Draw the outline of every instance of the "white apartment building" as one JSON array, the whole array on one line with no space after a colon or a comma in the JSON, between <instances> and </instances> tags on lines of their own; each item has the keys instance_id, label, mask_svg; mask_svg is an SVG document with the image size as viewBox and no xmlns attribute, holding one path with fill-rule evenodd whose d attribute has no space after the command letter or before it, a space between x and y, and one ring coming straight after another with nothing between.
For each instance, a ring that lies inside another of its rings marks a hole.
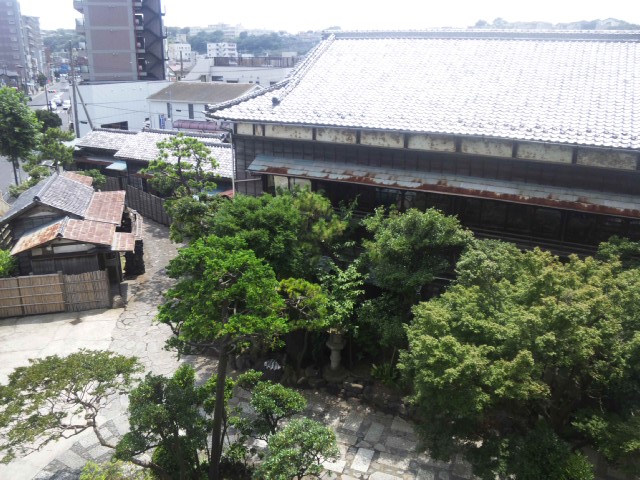
<instances>
[{"instance_id":1,"label":"white apartment building","mask_svg":"<svg viewBox=\"0 0 640 480\"><path fill-rule=\"evenodd\" d=\"M222 57L238 57L237 47L237 43L228 43L207 43L207 58Z\"/></svg>"},{"instance_id":2,"label":"white apartment building","mask_svg":"<svg viewBox=\"0 0 640 480\"><path fill-rule=\"evenodd\" d=\"M191 46L189 43L172 43L168 45L168 58L170 62L177 63L181 61L189 63L194 59L192 55Z\"/></svg>"},{"instance_id":3,"label":"white apartment building","mask_svg":"<svg viewBox=\"0 0 640 480\"><path fill-rule=\"evenodd\" d=\"M225 39L234 39L238 37L240 33L247 30L240 24L233 25L222 23L210 25L206 27L189 27L189 35L196 35L201 32L212 33L218 31L222 31L224 35Z\"/></svg>"}]
</instances>

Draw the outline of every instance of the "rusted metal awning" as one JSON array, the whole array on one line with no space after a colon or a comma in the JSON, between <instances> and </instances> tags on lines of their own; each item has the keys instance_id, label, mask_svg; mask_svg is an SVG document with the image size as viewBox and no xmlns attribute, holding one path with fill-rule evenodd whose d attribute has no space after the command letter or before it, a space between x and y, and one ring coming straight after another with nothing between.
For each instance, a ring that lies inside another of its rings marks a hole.
<instances>
[{"instance_id":1,"label":"rusted metal awning","mask_svg":"<svg viewBox=\"0 0 640 480\"><path fill-rule=\"evenodd\" d=\"M429 192L487 199L593 213L634 218L640 218L640 196L578 189L561 188L547 185L457 175L450 173L444 173L336 163L324 161L284 158L267 155L258 155L247 170L255 173L303 178L333 182L353 183L377 187Z\"/></svg>"}]
</instances>

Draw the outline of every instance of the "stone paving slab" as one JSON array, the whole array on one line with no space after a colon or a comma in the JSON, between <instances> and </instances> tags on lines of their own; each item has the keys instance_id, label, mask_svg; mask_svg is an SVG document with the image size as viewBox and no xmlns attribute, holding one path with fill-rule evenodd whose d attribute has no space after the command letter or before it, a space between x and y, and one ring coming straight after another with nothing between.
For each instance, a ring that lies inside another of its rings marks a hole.
<instances>
[{"instance_id":1,"label":"stone paving slab","mask_svg":"<svg viewBox=\"0 0 640 480\"><path fill-rule=\"evenodd\" d=\"M371 461L375 452L372 450L364 448L359 448L353 461L351 464L351 468L358 471L363 472L368 472Z\"/></svg>"}]
</instances>

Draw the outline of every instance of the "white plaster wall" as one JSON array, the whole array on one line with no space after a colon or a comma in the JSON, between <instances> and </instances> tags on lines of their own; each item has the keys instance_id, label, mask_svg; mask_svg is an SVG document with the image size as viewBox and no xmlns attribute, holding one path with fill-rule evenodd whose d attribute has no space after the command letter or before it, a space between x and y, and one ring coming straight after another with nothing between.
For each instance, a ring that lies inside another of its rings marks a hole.
<instances>
[{"instance_id":1,"label":"white plaster wall","mask_svg":"<svg viewBox=\"0 0 640 480\"><path fill-rule=\"evenodd\" d=\"M431 151L436 151L455 152L455 142L453 137L442 135L410 135L408 141L408 148L413 149Z\"/></svg>"},{"instance_id":2,"label":"white plaster wall","mask_svg":"<svg viewBox=\"0 0 640 480\"><path fill-rule=\"evenodd\" d=\"M404 135L400 133L381 132L369 131L362 131L360 139L360 143L364 145L395 148L403 148L404 144Z\"/></svg>"},{"instance_id":3,"label":"white plaster wall","mask_svg":"<svg viewBox=\"0 0 640 480\"><path fill-rule=\"evenodd\" d=\"M303 127L295 127L280 125L273 125L267 124L265 127L265 137L272 137L288 139L305 140L311 140L313 137L311 128Z\"/></svg>"},{"instance_id":4,"label":"white plaster wall","mask_svg":"<svg viewBox=\"0 0 640 480\"><path fill-rule=\"evenodd\" d=\"M637 154L611 151L606 149L578 149L577 164L584 165L611 168L634 170L637 168Z\"/></svg>"},{"instance_id":5,"label":"white plaster wall","mask_svg":"<svg viewBox=\"0 0 640 480\"><path fill-rule=\"evenodd\" d=\"M237 134L242 135L253 135L253 124L245 123L238 123L237 126Z\"/></svg>"},{"instance_id":6,"label":"white plaster wall","mask_svg":"<svg viewBox=\"0 0 640 480\"><path fill-rule=\"evenodd\" d=\"M322 142L334 143L347 144L356 144L356 132L352 130L345 129L325 128L316 128L316 140Z\"/></svg>"},{"instance_id":7,"label":"white plaster wall","mask_svg":"<svg viewBox=\"0 0 640 480\"><path fill-rule=\"evenodd\" d=\"M100 128L100 125L105 124L127 121L129 130L138 131L145 127L145 118L150 117L148 97L169 85L170 81L134 81L132 82L124 82L97 84L79 84L78 87L86 106L89 116L92 120L94 128ZM85 111L81 104L80 97L78 94L77 99L77 109L79 120L79 131L81 137L91 131ZM69 119L73 122L73 114L70 109Z\"/></svg>"},{"instance_id":8,"label":"white plaster wall","mask_svg":"<svg viewBox=\"0 0 640 480\"><path fill-rule=\"evenodd\" d=\"M485 155L505 157L512 157L512 141L507 141L469 138L467 139L462 139L461 150L462 152L470 154Z\"/></svg>"},{"instance_id":9,"label":"white plaster wall","mask_svg":"<svg viewBox=\"0 0 640 480\"><path fill-rule=\"evenodd\" d=\"M572 154L573 148L569 146L552 145L528 142L520 142L518 145L517 154L517 158L552 162L559 163L572 163Z\"/></svg>"}]
</instances>

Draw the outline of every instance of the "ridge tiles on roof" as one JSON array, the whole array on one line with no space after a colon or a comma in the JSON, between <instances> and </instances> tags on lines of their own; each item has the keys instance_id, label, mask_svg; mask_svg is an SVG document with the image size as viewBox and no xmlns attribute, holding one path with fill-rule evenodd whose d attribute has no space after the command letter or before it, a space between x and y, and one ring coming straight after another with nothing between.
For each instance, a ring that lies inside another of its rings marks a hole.
<instances>
[{"instance_id":1,"label":"ridge tiles on roof","mask_svg":"<svg viewBox=\"0 0 640 480\"><path fill-rule=\"evenodd\" d=\"M640 149L640 126L635 120L640 114L640 104L635 100L640 93L640 78L636 73L640 58L640 32L558 31L438 31L407 32L332 32L302 64L293 76L268 91L208 109L208 117L232 121L434 134L456 135L622 149Z\"/></svg>"}]
</instances>

